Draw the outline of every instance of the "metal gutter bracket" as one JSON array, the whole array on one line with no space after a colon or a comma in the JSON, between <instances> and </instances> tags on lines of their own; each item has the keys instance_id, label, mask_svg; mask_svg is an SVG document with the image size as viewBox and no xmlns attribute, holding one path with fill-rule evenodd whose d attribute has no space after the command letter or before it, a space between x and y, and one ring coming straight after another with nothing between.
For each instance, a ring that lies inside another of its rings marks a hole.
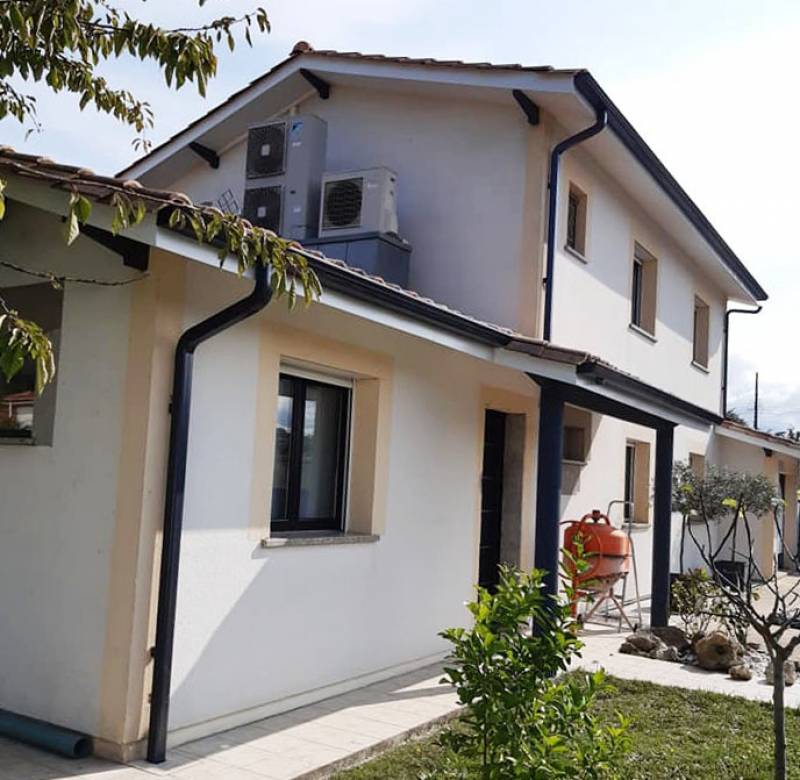
<instances>
[{"instance_id":1,"label":"metal gutter bracket","mask_svg":"<svg viewBox=\"0 0 800 780\"><path fill-rule=\"evenodd\" d=\"M212 169L218 169L220 164L220 159L218 154L213 150L198 142L193 141L188 144L189 149L207 162Z\"/></svg>"},{"instance_id":2,"label":"metal gutter bracket","mask_svg":"<svg viewBox=\"0 0 800 780\"><path fill-rule=\"evenodd\" d=\"M540 111L538 105L532 101L528 95L523 91L518 89L513 89L512 95L524 113L529 124L536 127L540 122Z\"/></svg>"},{"instance_id":3,"label":"metal gutter bracket","mask_svg":"<svg viewBox=\"0 0 800 780\"><path fill-rule=\"evenodd\" d=\"M331 87L329 83L308 69L300 68L299 72L306 81L315 89L322 100L326 100L330 98Z\"/></svg>"}]
</instances>

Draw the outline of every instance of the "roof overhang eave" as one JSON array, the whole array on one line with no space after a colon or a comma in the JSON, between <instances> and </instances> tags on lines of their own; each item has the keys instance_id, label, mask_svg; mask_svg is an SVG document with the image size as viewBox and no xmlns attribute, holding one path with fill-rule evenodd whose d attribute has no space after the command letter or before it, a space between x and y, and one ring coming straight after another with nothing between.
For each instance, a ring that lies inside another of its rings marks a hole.
<instances>
[{"instance_id":1,"label":"roof overhang eave","mask_svg":"<svg viewBox=\"0 0 800 780\"><path fill-rule=\"evenodd\" d=\"M741 300L752 302L762 302L768 299L767 293L653 151L589 72L583 69L574 75L573 80L576 93L592 112L603 108L608 114L608 127L638 163L643 167L700 235L719 259L733 281L743 294Z\"/></svg>"}]
</instances>

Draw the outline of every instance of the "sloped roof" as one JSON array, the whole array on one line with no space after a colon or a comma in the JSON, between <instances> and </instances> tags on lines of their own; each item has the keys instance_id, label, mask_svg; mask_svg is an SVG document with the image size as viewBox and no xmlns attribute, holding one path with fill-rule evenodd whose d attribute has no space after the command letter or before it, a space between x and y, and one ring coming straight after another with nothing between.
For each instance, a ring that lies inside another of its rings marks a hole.
<instances>
[{"instance_id":1,"label":"sloped roof","mask_svg":"<svg viewBox=\"0 0 800 780\"><path fill-rule=\"evenodd\" d=\"M328 49L315 49L305 41L298 41L288 56L242 88L232 93L220 103L194 120L121 170L120 175L146 160L190 130L222 110L231 103L281 70L300 56L308 54L333 59L345 59L379 63L428 66L442 68L490 71L505 71L573 74L579 71L571 69L556 69L551 66L528 66L517 63L501 64L455 60L442 60L434 58L416 58L363 53L355 51L345 52Z\"/></svg>"},{"instance_id":2,"label":"sloped roof","mask_svg":"<svg viewBox=\"0 0 800 780\"><path fill-rule=\"evenodd\" d=\"M585 352L559 347L524 335L501 325L480 319L356 268L336 259L328 258L318 251L307 249L296 243L296 250L304 255L321 278L325 288L335 289L403 311L410 315L445 327L449 330L500 346L514 342L527 345L529 354L576 365L588 358ZM174 206L195 207L190 198L183 193L146 187L136 180L100 175L87 168L59 163L47 157L20 153L7 146L0 146L0 173L11 174L68 192L77 192L98 203L108 203L115 192L122 192L129 196L141 199L152 213Z\"/></svg>"},{"instance_id":3,"label":"sloped roof","mask_svg":"<svg viewBox=\"0 0 800 780\"><path fill-rule=\"evenodd\" d=\"M753 428L747 425L726 419L722 422L720 427L743 434L752 438L758 439L764 442L791 448L797 450L797 457L800 457L800 443L792 440L785 437Z\"/></svg>"}]
</instances>

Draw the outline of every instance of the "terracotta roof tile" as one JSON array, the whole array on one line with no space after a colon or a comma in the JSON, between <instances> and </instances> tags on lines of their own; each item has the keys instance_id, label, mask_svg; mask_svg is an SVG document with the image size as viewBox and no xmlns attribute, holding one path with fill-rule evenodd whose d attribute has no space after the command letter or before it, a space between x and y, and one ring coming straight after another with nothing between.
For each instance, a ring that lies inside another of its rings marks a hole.
<instances>
[{"instance_id":1,"label":"terracotta roof tile","mask_svg":"<svg viewBox=\"0 0 800 780\"><path fill-rule=\"evenodd\" d=\"M293 48L288 57L278 63L241 89L234 92L216 106L193 121L123 169L120 174L145 160L157 151L170 143L284 67L289 63L302 56L319 56L334 59L345 59L362 61L459 69L552 73L577 73L579 69L556 69L551 66L528 66L517 63L497 64L456 60L441 60L429 57L417 58L379 54L368 54L356 51L344 52L327 49L316 50L305 41L299 41Z\"/></svg>"},{"instance_id":2,"label":"terracotta roof tile","mask_svg":"<svg viewBox=\"0 0 800 780\"><path fill-rule=\"evenodd\" d=\"M94 201L105 203L110 199L114 192L125 191L128 195L132 189L153 213L174 205L193 206L191 199L182 193L145 187L138 181L96 174L86 168L58 163L47 157L20 153L7 146L0 146L0 172L15 175L70 192L75 191ZM400 297L414 301L436 312L444 313L463 322L495 333L518 344L539 345L544 352L552 351L555 360L570 355L569 362L579 362L579 358L585 357L584 353L557 347L526 336L504 326L474 317L416 292L385 280L337 259L329 258L315 250L305 248L297 243L297 249L322 269L330 269L359 280L379 290L387 290Z\"/></svg>"}]
</instances>

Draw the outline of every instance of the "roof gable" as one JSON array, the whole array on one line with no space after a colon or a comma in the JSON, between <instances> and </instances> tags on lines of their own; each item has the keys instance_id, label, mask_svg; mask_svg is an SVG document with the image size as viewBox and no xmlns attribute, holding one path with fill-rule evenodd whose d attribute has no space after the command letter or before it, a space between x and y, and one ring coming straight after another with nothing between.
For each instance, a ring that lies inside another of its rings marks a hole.
<instances>
[{"instance_id":1,"label":"roof gable","mask_svg":"<svg viewBox=\"0 0 800 780\"><path fill-rule=\"evenodd\" d=\"M609 115L609 132L603 133L588 144L594 154L618 167L623 159L628 183L636 182L643 193L649 185L650 194L642 198L653 208L665 208L658 204L670 204L676 216L665 227L666 231L685 236L688 254L701 258L704 253L709 264L716 262L717 282L741 291L730 297L761 302L768 298L766 291L588 71L537 66L401 57L315 49L300 41L287 58L118 174L123 177L145 177L151 185L164 188L181 177L197 160L189 145L198 142L220 154L243 138L248 126L281 113L317 92L319 80L334 87L339 79L352 84L364 79L380 80L388 88L420 91L435 88L462 91L495 100L512 101L514 90L530 95L572 133L590 123L595 112L603 108Z\"/></svg>"}]
</instances>

